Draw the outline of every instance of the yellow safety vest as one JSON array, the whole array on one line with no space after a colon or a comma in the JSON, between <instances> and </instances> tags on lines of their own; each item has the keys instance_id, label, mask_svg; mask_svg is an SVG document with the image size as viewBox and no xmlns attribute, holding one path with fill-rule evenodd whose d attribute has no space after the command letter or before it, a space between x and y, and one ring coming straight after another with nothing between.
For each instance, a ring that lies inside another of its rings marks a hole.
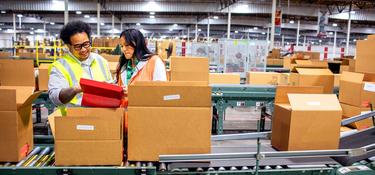
<instances>
[{"instance_id":1,"label":"yellow safety vest","mask_svg":"<svg viewBox=\"0 0 375 175\"><path fill-rule=\"evenodd\" d=\"M72 57L70 54L67 54L63 56L63 58L58 60L53 63L52 64L49 69L49 74L53 66L54 67L62 73L62 74L69 84L69 87L77 87L81 78L83 74L83 70L80 62ZM112 80L110 71L108 66L108 62L103 58L94 55L94 59L90 66L91 72L92 74L93 80L100 81L107 81L107 82ZM79 101L82 97L82 93L80 93L75 96L69 103L73 105L78 105ZM59 110L60 109L63 116L67 115L66 114L66 107L64 106L59 106Z\"/></svg>"}]
</instances>

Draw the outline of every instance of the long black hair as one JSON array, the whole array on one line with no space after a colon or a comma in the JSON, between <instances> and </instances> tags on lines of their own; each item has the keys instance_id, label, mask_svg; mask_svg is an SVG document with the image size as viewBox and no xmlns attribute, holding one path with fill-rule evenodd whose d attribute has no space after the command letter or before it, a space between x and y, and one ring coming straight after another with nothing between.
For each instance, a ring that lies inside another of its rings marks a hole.
<instances>
[{"instance_id":1,"label":"long black hair","mask_svg":"<svg viewBox=\"0 0 375 175\"><path fill-rule=\"evenodd\" d=\"M150 57L156 54L153 53L147 48L145 39L143 35L139 30L135 29L126 29L120 34L120 38L125 36L125 42L134 48L134 53L133 57L135 56L138 61L146 61L150 59ZM123 52L120 57L119 63L116 72L116 78L118 83L120 76L121 72L121 68L125 65L127 65L130 60L126 59L126 58Z\"/></svg>"}]
</instances>

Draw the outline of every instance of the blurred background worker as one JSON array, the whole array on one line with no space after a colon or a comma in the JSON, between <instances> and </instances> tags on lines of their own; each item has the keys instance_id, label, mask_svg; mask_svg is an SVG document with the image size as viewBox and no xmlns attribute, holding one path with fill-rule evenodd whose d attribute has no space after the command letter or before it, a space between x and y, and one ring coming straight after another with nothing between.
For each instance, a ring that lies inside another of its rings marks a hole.
<instances>
[{"instance_id":1,"label":"blurred background worker","mask_svg":"<svg viewBox=\"0 0 375 175\"><path fill-rule=\"evenodd\" d=\"M68 48L68 52L63 57L52 64L49 70L50 77L49 75L48 91L51 101L61 109L64 115L66 107L75 106L81 106L82 96L82 91L79 85L80 78L84 78L98 81L113 82L108 65L108 62L100 55L91 52L91 42L90 37L91 33L91 29L88 24L81 21L73 21L65 25L62 29L60 33L61 38Z\"/></svg>"}]
</instances>

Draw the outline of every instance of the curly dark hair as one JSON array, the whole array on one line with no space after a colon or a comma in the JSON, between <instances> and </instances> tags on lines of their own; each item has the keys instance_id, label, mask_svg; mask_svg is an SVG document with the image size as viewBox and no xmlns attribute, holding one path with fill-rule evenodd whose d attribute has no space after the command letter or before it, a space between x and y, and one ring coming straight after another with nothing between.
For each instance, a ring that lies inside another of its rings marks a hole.
<instances>
[{"instance_id":1,"label":"curly dark hair","mask_svg":"<svg viewBox=\"0 0 375 175\"><path fill-rule=\"evenodd\" d=\"M89 39L91 35L91 27L86 23L82 21L73 21L71 22L70 22L63 27L60 32L60 37L66 45L67 44L71 44L70 39L70 37L74 35L75 34L85 32L88 36Z\"/></svg>"}]
</instances>

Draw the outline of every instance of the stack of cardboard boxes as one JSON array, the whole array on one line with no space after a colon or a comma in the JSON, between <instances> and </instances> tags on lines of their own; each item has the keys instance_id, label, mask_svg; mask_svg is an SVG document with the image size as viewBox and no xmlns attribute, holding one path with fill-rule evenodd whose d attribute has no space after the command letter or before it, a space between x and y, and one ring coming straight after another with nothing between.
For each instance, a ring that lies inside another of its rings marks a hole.
<instances>
[{"instance_id":1,"label":"stack of cardboard boxes","mask_svg":"<svg viewBox=\"0 0 375 175\"><path fill-rule=\"evenodd\" d=\"M120 40L119 38L94 38L93 41L92 46L95 47L115 47L119 44Z\"/></svg>"},{"instance_id":2,"label":"stack of cardboard boxes","mask_svg":"<svg viewBox=\"0 0 375 175\"><path fill-rule=\"evenodd\" d=\"M11 57L12 55L12 53L10 52L0 52L0 59L6 59Z\"/></svg>"},{"instance_id":3,"label":"stack of cardboard boxes","mask_svg":"<svg viewBox=\"0 0 375 175\"><path fill-rule=\"evenodd\" d=\"M280 49L272 49L272 50L267 57L267 66L281 66L283 65L283 61L281 56Z\"/></svg>"},{"instance_id":4,"label":"stack of cardboard boxes","mask_svg":"<svg viewBox=\"0 0 375 175\"><path fill-rule=\"evenodd\" d=\"M128 100L129 98L128 115L128 160L133 161L159 161L159 155L172 154L199 154L210 153L211 147L211 116L212 112L211 107L211 89L206 82L185 82L181 81L161 82L145 82L139 81L129 87Z\"/></svg>"},{"instance_id":5,"label":"stack of cardboard boxes","mask_svg":"<svg viewBox=\"0 0 375 175\"><path fill-rule=\"evenodd\" d=\"M279 86L276 91L272 128L272 132L271 145L281 151L310 150L320 150L337 149L339 145L341 115L342 113L340 105L336 95L332 94L320 94L324 90L320 87L303 87L283 86Z\"/></svg>"},{"instance_id":6,"label":"stack of cardboard boxes","mask_svg":"<svg viewBox=\"0 0 375 175\"><path fill-rule=\"evenodd\" d=\"M80 165L121 165L123 158L123 122L124 108L68 108L66 116L61 116L59 109L49 116L49 121L55 141L55 165L59 166Z\"/></svg>"},{"instance_id":7,"label":"stack of cardboard boxes","mask_svg":"<svg viewBox=\"0 0 375 175\"><path fill-rule=\"evenodd\" d=\"M283 59L283 66L284 68L292 70L297 63L296 64L296 60L306 60L319 61L320 59L320 53L318 52L304 52L300 51L298 52L294 52L296 53L291 56L285 57Z\"/></svg>"},{"instance_id":8,"label":"stack of cardboard boxes","mask_svg":"<svg viewBox=\"0 0 375 175\"><path fill-rule=\"evenodd\" d=\"M17 162L24 158L33 148L33 130L31 110L31 105L34 99L37 98L40 92L34 93L35 85L34 68L32 60L5 60L0 60L0 117L0 162Z\"/></svg>"},{"instance_id":9,"label":"stack of cardboard boxes","mask_svg":"<svg viewBox=\"0 0 375 175\"><path fill-rule=\"evenodd\" d=\"M355 64L349 64L349 71L353 71L353 67L355 67L354 72L349 72L343 71L340 82L339 98L341 105L343 109L343 118L347 118L364 113L371 110L370 105L375 105L375 63L374 59L375 55L372 49L375 47L375 37L370 35L368 40L357 41L356 52L356 57ZM368 119L353 123L350 126L355 128L359 130L365 129L373 126L372 119ZM355 61L353 59L352 63Z\"/></svg>"}]
</instances>

